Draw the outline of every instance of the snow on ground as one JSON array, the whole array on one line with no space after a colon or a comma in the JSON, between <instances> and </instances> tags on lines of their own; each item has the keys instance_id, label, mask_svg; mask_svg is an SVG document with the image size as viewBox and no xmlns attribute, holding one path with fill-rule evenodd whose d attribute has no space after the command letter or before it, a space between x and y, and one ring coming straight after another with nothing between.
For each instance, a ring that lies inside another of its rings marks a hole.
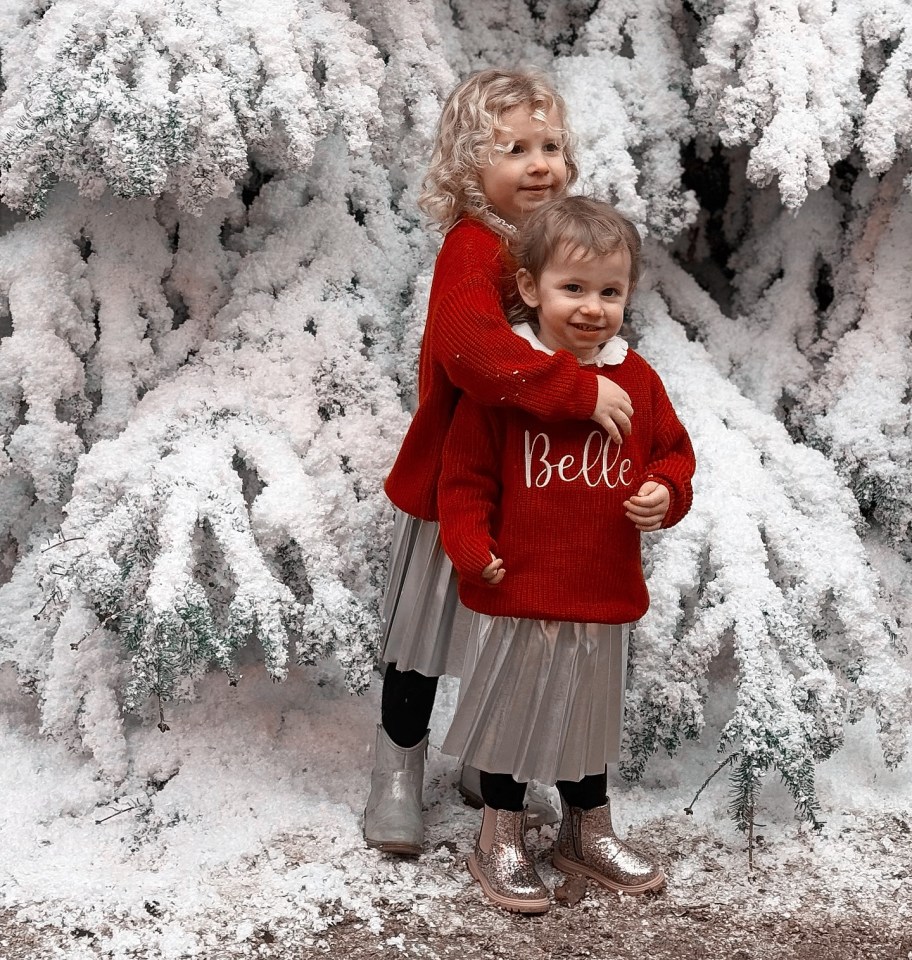
<instances>
[{"instance_id":1,"label":"snow on ground","mask_svg":"<svg viewBox=\"0 0 912 960\"><path fill-rule=\"evenodd\" d=\"M126 722L133 772L119 788L95 778L91 762L36 733L37 710L9 670L0 672L0 900L19 921L54 932L92 931L92 944L69 948L66 957L197 956L227 937L256 951L257 930L294 927L319 943L319 933L345 918L356 918L382 937L384 916L401 904L439 928L453 922L453 900L473 895L462 862L472 843L478 814L462 804L454 788L454 761L431 746L426 782L427 852L415 861L384 857L363 847L359 821L369 778L370 748L379 711L379 681L364 698L350 697L333 665L296 670L285 684L273 684L260 666L249 664L237 688L215 673L200 682L191 703L165 705L169 731L161 733L153 719ZM801 909L883 911L884 903L898 923L912 923L912 767L887 772L880 761L871 722L852 728L846 747L820 769L819 789L826 825L818 835L795 821L786 791L770 782L764 794L755 871L748 874L745 839L727 819L725 774L716 777L688 817L683 811L717 762L710 730L706 744L687 745L675 759L656 757L643 784L631 787L615 781L611 790L618 826L658 853L669 870L669 895L684 908L700 905L750 903L752 910L782 914ZM455 684L444 681L431 740L439 744L455 700ZM530 835L547 883L562 879L546 863L554 830ZM714 711L721 719L724 697Z\"/></svg>"}]
</instances>

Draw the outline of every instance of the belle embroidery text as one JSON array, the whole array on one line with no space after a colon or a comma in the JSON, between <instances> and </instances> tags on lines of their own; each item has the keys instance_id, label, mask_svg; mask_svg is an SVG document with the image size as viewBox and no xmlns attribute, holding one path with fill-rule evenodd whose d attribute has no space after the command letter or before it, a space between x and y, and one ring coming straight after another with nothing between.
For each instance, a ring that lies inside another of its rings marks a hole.
<instances>
[{"instance_id":1,"label":"belle embroidery text","mask_svg":"<svg viewBox=\"0 0 912 960\"><path fill-rule=\"evenodd\" d=\"M525 435L525 480L527 488L548 486L554 476L562 482L572 482L582 478L588 486L593 487L603 484L612 489L621 486L630 486L631 460L621 457L621 447L613 443L600 431L592 431L586 440L580 458L568 453L553 463L549 458L551 443L547 434L542 432L532 437L527 429Z\"/></svg>"}]
</instances>

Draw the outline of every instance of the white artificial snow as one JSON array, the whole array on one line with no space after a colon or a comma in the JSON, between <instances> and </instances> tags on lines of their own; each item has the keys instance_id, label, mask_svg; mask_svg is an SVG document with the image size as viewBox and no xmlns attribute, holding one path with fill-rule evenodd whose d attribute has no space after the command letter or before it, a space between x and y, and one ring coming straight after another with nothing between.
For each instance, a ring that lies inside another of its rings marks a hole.
<instances>
[{"instance_id":1,"label":"white artificial snow","mask_svg":"<svg viewBox=\"0 0 912 960\"><path fill-rule=\"evenodd\" d=\"M812 797L811 773L817 756L827 756L840 744L846 719L863 704L872 704L877 712L885 757L894 764L906 755L912 723L912 680L908 660L894 647L877 580L856 530L858 506L823 455L792 441L779 421L759 413L712 365L703 345L689 341L655 288L639 290L633 319L642 352L662 374L680 416L693 434L699 469L694 481L694 505L689 515L673 530L649 540L651 608L636 630L628 721L629 765L634 773L661 743L669 749L702 730L707 670L726 642L732 643L738 666L738 700L723 733L723 743L759 771L774 766L787 780L795 798ZM675 304L678 293L673 267L657 286ZM853 683L833 662L842 658L856 667Z\"/></svg>"},{"instance_id":2,"label":"white artificial snow","mask_svg":"<svg viewBox=\"0 0 912 960\"><path fill-rule=\"evenodd\" d=\"M841 315L835 318L836 329L828 340L828 362L809 396L805 415L810 435L825 448L852 484L859 498L897 542L907 540L912 526L912 418L907 384L912 376L912 344L910 340L912 297L903 249L912 230L912 204L908 193L897 190L906 167L899 166L885 175L871 200L859 189L859 237L836 275L841 287L848 288ZM849 312L854 315L853 328L842 333L838 326Z\"/></svg>"},{"instance_id":3,"label":"white artificial snow","mask_svg":"<svg viewBox=\"0 0 912 960\"><path fill-rule=\"evenodd\" d=\"M87 759L35 734L33 702L17 690L8 670L0 676L0 896L22 921L49 928L66 941L77 926L99 938L82 956L178 958L222 937L251 942L257 930L281 931L285 939L315 934L344 919L356 918L384 943L382 916L385 905L409 905L438 930L451 928L460 899L477 897L462 863L474 839L479 814L464 807L454 788L454 760L431 748L426 783L427 850L418 861L383 856L363 845L359 820L367 792L379 683L363 698L349 696L332 664L295 671L285 684L274 685L260 665L248 664L236 689L215 673L198 683L194 702L168 708L169 731L131 722L127 735L130 774L118 789L98 778ZM787 793L771 784L761 796L762 842L753 879L747 876L745 837L722 815L728 787L720 776L707 789L689 817L682 811L717 761L711 744L688 746L677 759L655 758L641 786L627 787L610 778L616 821L623 832L647 831L652 845L669 868L669 894L675 905L749 903L758 913L798 910L811 890L825 913L895 893L896 874L910 859L893 822L907 822L912 786L908 764L892 773L883 769L869 720L850 730L845 750L819 768L823 829L815 834L795 822ZM530 839L550 884L561 878L546 862L555 831L549 828ZM452 684L444 685L431 739L438 744L452 704ZM710 727L724 720L712 709Z\"/></svg>"},{"instance_id":4,"label":"white artificial snow","mask_svg":"<svg viewBox=\"0 0 912 960\"><path fill-rule=\"evenodd\" d=\"M767 185L777 176L783 204L793 209L803 203L809 192L826 184L831 164L850 152L854 119L864 108L858 79L862 63L860 28L864 5L852 0L834 4L820 0L787 0L774 4L750 0L722 5L705 30L702 47L706 63L695 70L693 77L698 96L696 112L727 146L745 142L754 144L747 173L756 184Z\"/></svg>"},{"instance_id":5,"label":"white artificial snow","mask_svg":"<svg viewBox=\"0 0 912 960\"><path fill-rule=\"evenodd\" d=\"M600 4L585 25L574 55L557 59L554 70L578 132L582 188L597 195L611 197L623 214L663 238L672 238L695 219L698 207L692 192L682 188L680 143L693 136L694 130L683 93L686 72L680 44L681 22L665 0L627 0Z\"/></svg>"}]
</instances>

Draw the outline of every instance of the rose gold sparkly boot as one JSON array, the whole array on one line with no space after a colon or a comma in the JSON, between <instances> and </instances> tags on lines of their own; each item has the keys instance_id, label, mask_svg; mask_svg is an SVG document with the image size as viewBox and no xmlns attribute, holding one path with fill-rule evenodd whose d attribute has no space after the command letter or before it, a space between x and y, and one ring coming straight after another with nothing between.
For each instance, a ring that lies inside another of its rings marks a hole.
<instances>
[{"instance_id":1,"label":"rose gold sparkly boot","mask_svg":"<svg viewBox=\"0 0 912 960\"><path fill-rule=\"evenodd\" d=\"M467 861L468 870L480 884L486 896L496 905L510 911L522 913L545 913L550 907L549 893L538 874L533 861L525 848L525 811L518 812L495 809L484 805L482 826L473 853Z\"/></svg>"},{"instance_id":2,"label":"rose gold sparkly boot","mask_svg":"<svg viewBox=\"0 0 912 960\"><path fill-rule=\"evenodd\" d=\"M609 801L605 805L588 810L568 806L562 797L563 820L553 855L553 866L565 873L585 876L612 890L630 895L635 895L660 889L665 883L665 876L662 870L641 853L617 837L612 826Z\"/></svg>"}]
</instances>

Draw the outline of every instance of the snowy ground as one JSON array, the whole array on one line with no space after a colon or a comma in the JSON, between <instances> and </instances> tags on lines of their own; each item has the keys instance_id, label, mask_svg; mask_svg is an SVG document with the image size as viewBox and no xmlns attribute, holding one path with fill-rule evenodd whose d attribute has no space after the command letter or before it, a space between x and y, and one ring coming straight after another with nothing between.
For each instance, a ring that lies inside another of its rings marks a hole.
<instances>
[{"instance_id":1,"label":"snowy ground","mask_svg":"<svg viewBox=\"0 0 912 960\"><path fill-rule=\"evenodd\" d=\"M366 792L379 683L364 698L349 697L332 666L297 671L284 685L273 684L260 667L251 664L237 688L213 674L198 687L194 701L166 709L170 731L161 733L153 721L127 724L133 775L119 789L95 778L87 760L36 734L36 706L6 670L0 676L0 958L131 958L335 956L595 956L667 956L653 945L658 938L682 960L687 957L912 957L912 766L889 772L880 763L870 723L853 728L847 747L820 770L819 788L826 825L818 835L795 822L785 790L770 782L758 818L763 824L755 871L748 873L745 840L726 818L724 776L716 777L689 817L682 811L717 761L712 744L689 746L673 760L657 756L644 783L632 788L616 782L611 790L622 830L659 855L669 870L669 891L649 901L589 892L573 907L558 907L545 919L511 918L486 908L461 864L472 843L478 814L462 805L455 791L453 761L431 747L427 779L427 853L417 861L386 858L363 847L359 819ZM548 883L561 882L546 860L554 831L530 834ZM455 693L445 687L431 739L439 744ZM735 929L722 953L682 948ZM820 951L784 953L787 938L810 945L817 930ZM833 949L833 931L845 928L845 950ZM666 942L673 927L681 944Z\"/></svg>"}]
</instances>

